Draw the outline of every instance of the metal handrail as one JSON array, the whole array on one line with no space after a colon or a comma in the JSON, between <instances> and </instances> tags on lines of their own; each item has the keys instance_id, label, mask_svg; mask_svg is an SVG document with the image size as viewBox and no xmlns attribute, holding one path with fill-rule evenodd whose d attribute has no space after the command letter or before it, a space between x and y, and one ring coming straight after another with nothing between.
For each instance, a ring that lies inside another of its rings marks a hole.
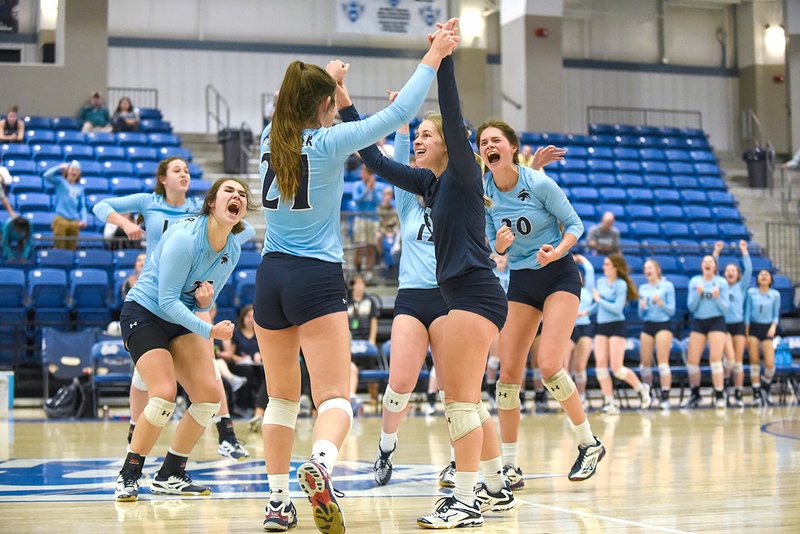
<instances>
[{"instance_id":1,"label":"metal handrail","mask_svg":"<svg viewBox=\"0 0 800 534\"><path fill-rule=\"evenodd\" d=\"M227 101L221 94L212 84L208 84L205 89L206 117L206 133L211 133L211 120L213 120L217 131L230 126L230 107ZM225 121L223 122L220 114L221 108L225 113ZM213 110L212 107L212 99L213 101Z\"/></svg>"},{"instance_id":2,"label":"metal handrail","mask_svg":"<svg viewBox=\"0 0 800 534\"><path fill-rule=\"evenodd\" d=\"M748 144L750 148L757 147L762 147L768 145L769 141L766 137L763 126L755 113L752 109L747 109L742 111L741 116L742 139Z\"/></svg>"},{"instance_id":3,"label":"metal handrail","mask_svg":"<svg viewBox=\"0 0 800 534\"><path fill-rule=\"evenodd\" d=\"M129 97L136 108L159 108L159 91L155 88L142 88L115 86L113 87L107 87L107 97L106 104L112 109L116 109L116 102L123 97Z\"/></svg>"},{"instance_id":4,"label":"metal handrail","mask_svg":"<svg viewBox=\"0 0 800 534\"><path fill-rule=\"evenodd\" d=\"M693 110L683 110L648 108L604 106L587 106L587 124L599 123L612 124L642 124L648 126L661 126L703 129L702 111Z\"/></svg>"}]
</instances>

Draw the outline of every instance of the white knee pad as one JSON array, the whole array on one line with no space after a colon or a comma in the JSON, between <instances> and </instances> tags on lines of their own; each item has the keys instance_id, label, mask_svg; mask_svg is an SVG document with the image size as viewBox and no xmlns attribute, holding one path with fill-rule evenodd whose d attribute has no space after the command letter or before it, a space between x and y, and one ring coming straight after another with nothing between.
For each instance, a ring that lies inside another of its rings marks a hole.
<instances>
[{"instance_id":1,"label":"white knee pad","mask_svg":"<svg viewBox=\"0 0 800 534\"><path fill-rule=\"evenodd\" d=\"M283 426L295 430L296 422L300 407L299 401L293 401L271 397L264 412L262 420L262 426L270 424Z\"/></svg>"},{"instance_id":2,"label":"white knee pad","mask_svg":"<svg viewBox=\"0 0 800 534\"><path fill-rule=\"evenodd\" d=\"M486 408L483 403L479 401L476 405L476 407L479 419L482 426L491 416L490 412Z\"/></svg>"},{"instance_id":3,"label":"white knee pad","mask_svg":"<svg viewBox=\"0 0 800 534\"><path fill-rule=\"evenodd\" d=\"M700 369L699 365L687 364L687 373L690 375L700 374Z\"/></svg>"},{"instance_id":4,"label":"white knee pad","mask_svg":"<svg viewBox=\"0 0 800 534\"><path fill-rule=\"evenodd\" d=\"M576 371L574 374L574 381L577 383L583 383L587 382L587 372L585 371Z\"/></svg>"},{"instance_id":5,"label":"white knee pad","mask_svg":"<svg viewBox=\"0 0 800 534\"><path fill-rule=\"evenodd\" d=\"M575 384L569 375L565 371L564 369L561 369L551 377L543 381L544 386L549 390L554 399L559 402L563 402L569 398L576 390Z\"/></svg>"},{"instance_id":6,"label":"white knee pad","mask_svg":"<svg viewBox=\"0 0 800 534\"><path fill-rule=\"evenodd\" d=\"M446 405L445 412L449 434L452 441L455 442L481 426L480 417L475 404L464 402L454 402Z\"/></svg>"},{"instance_id":7,"label":"white knee pad","mask_svg":"<svg viewBox=\"0 0 800 534\"><path fill-rule=\"evenodd\" d=\"M154 426L162 428L168 423L177 404L158 397L150 397L147 404L144 409L143 413L148 421Z\"/></svg>"},{"instance_id":8,"label":"white knee pad","mask_svg":"<svg viewBox=\"0 0 800 534\"><path fill-rule=\"evenodd\" d=\"M643 378L652 376L652 368L643 366L641 367L640 368L640 372Z\"/></svg>"},{"instance_id":9,"label":"white knee pad","mask_svg":"<svg viewBox=\"0 0 800 534\"><path fill-rule=\"evenodd\" d=\"M712 375L713 374L723 374L724 370L723 362L719 361L713 361L715 362L710 362L710 367Z\"/></svg>"},{"instance_id":10,"label":"white knee pad","mask_svg":"<svg viewBox=\"0 0 800 534\"><path fill-rule=\"evenodd\" d=\"M339 409L343 411L347 414L351 425L353 418L353 412L351 404L348 399L340 398L333 398L322 402L318 409L318 416L329 410L334 409Z\"/></svg>"},{"instance_id":11,"label":"white knee pad","mask_svg":"<svg viewBox=\"0 0 800 534\"><path fill-rule=\"evenodd\" d=\"M496 385L496 402L498 409L505 410L512 410L518 408L520 405L519 393L520 389L520 384L509 384L498 382Z\"/></svg>"},{"instance_id":12,"label":"white knee pad","mask_svg":"<svg viewBox=\"0 0 800 534\"><path fill-rule=\"evenodd\" d=\"M737 373L743 373L744 371L744 369L743 362L736 362L734 365L734 372Z\"/></svg>"},{"instance_id":13,"label":"white knee pad","mask_svg":"<svg viewBox=\"0 0 800 534\"><path fill-rule=\"evenodd\" d=\"M219 369L215 364L214 366L215 375L215 379L217 382L221 381L221 373Z\"/></svg>"},{"instance_id":14,"label":"white knee pad","mask_svg":"<svg viewBox=\"0 0 800 534\"><path fill-rule=\"evenodd\" d=\"M600 381L605 380L610 378L610 374L608 368L604 367L600 367L596 368L596 376L599 382Z\"/></svg>"},{"instance_id":15,"label":"white knee pad","mask_svg":"<svg viewBox=\"0 0 800 534\"><path fill-rule=\"evenodd\" d=\"M220 403L193 403L186 412L194 418L197 423L205 428L210 426L220 407Z\"/></svg>"},{"instance_id":16,"label":"white knee pad","mask_svg":"<svg viewBox=\"0 0 800 534\"><path fill-rule=\"evenodd\" d=\"M499 357L495 356L489 356L488 359L487 366L489 369L498 370L500 366L500 361Z\"/></svg>"},{"instance_id":17,"label":"white knee pad","mask_svg":"<svg viewBox=\"0 0 800 534\"><path fill-rule=\"evenodd\" d=\"M618 379L624 381L627 377L629 373L629 369L623 366L613 372L614 376Z\"/></svg>"},{"instance_id":18,"label":"white knee pad","mask_svg":"<svg viewBox=\"0 0 800 534\"><path fill-rule=\"evenodd\" d=\"M138 390L143 392L147 392L147 387L144 381L138 371L139 370L134 370L132 381L132 386Z\"/></svg>"},{"instance_id":19,"label":"white knee pad","mask_svg":"<svg viewBox=\"0 0 800 534\"><path fill-rule=\"evenodd\" d=\"M404 394L398 393L392 389L390 385L387 384L383 397L383 405L386 410L390 412L397 413L403 412L407 407L411 394L411 392Z\"/></svg>"},{"instance_id":20,"label":"white knee pad","mask_svg":"<svg viewBox=\"0 0 800 534\"><path fill-rule=\"evenodd\" d=\"M658 365L659 373L662 379L665 377L671 376L671 369L668 363L663 363Z\"/></svg>"}]
</instances>

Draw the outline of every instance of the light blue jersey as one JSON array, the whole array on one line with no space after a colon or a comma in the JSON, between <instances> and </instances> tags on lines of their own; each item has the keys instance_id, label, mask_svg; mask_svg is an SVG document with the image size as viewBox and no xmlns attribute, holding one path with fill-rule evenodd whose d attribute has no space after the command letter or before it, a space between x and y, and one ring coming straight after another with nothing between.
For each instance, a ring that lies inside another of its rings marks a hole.
<instances>
[{"instance_id":1,"label":"light blue jersey","mask_svg":"<svg viewBox=\"0 0 800 534\"><path fill-rule=\"evenodd\" d=\"M591 325L591 315L597 312L597 304L593 298L593 294L592 290L595 286L595 270L589 261L585 261L581 264L584 269L583 278L583 285L581 289L579 308L578 312L588 312L586 316L579 315L574 323L577 325Z\"/></svg>"},{"instance_id":2,"label":"light blue jersey","mask_svg":"<svg viewBox=\"0 0 800 534\"><path fill-rule=\"evenodd\" d=\"M199 282L207 281L213 284L214 290L212 305L237 265L241 251L239 240L231 233L226 244L219 252L214 251L208 240L208 216L202 215L181 220L171 225L163 235L137 281L127 294L125 301L133 301L144 307L157 316L171 323L180 325L208 339L213 326L194 315L198 311L206 311L211 308L196 308L194 294Z\"/></svg>"},{"instance_id":3,"label":"light blue jersey","mask_svg":"<svg viewBox=\"0 0 800 534\"><path fill-rule=\"evenodd\" d=\"M752 323L761 324L767 324L778 323L780 316L780 305L781 297L777 290L770 288L766 293L762 293L757 287L747 289L745 308L744 322L748 325Z\"/></svg>"},{"instance_id":4,"label":"light blue jersey","mask_svg":"<svg viewBox=\"0 0 800 534\"><path fill-rule=\"evenodd\" d=\"M399 289L432 289L438 287L436 279L436 263L430 210L422 207L416 195L400 188L394 188L395 200L400 223L401 239L401 252L399 268ZM404 165L408 165L409 159L410 139L409 134L395 133L395 161Z\"/></svg>"},{"instance_id":5,"label":"light blue jersey","mask_svg":"<svg viewBox=\"0 0 800 534\"><path fill-rule=\"evenodd\" d=\"M56 205L55 214L69 220L76 221L87 222L87 211L84 187L79 183L71 184L63 175L63 171L60 165L49 169L43 174L43 178L48 182L53 185L56 196Z\"/></svg>"},{"instance_id":6,"label":"light blue jersey","mask_svg":"<svg viewBox=\"0 0 800 534\"><path fill-rule=\"evenodd\" d=\"M625 281L619 278L610 284L606 277L600 277L596 283L596 288L599 292L600 298L598 302L597 321L598 324L603 324L625 320L624 311L627 300L627 285Z\"/></svg>"},{"instance_id":7,"label":"light blue jersey","mask_svg":"<svg viewBox=\"0 0 800 534\"><path fill-rule=\"evenodd\" d=\"M169 225L177 221L192 215L199 215L203 205L204 199L199 197L188 197L184 203L178 206L170 205L164 196L154 193L139 193L122 197L105 199L95 204L92 210L97 217L106 222L111 213L140 213L144 218L146 237L146 252L148 259L156 247L162 235ZM240 243L244 243L256 234L252 226L244 220L245 230L236 236Z\"/></svg>"},{"instance_id":8,"label":"light blue jersey","mask_svg":"<svg viewBox=\"0 0 800 534\"><path fill-rule=\"evenodd\" d=\"M491 172L486 173L484 186L485 194L492 200L493 206L486 209L486 232L491 248L495 246L497 230L504 225L509 226L516 236L508 250L509 270L542 268L535 255L543 244L549 244L556 248L562 239L562 233L559 227L559 221L564 225L564 233L571 233L579 239L583 232L583 224L563 192L554 181L543 173L524 166L518 166L519 176L516 184L512 190L505 192L500 191L495 183Z\"/></svg>"},{"instance_id":9,"label":"light blue jersey","mask_svg":"<svg viewBox=\"0 0 800 534\"><path fill-rule=\"evenodd\" d=\"M745 254L742 259L744 266L741 279L737 282L729 286L729 304L724 314L725 318L726 324L731 324L742 323L744 320L744 312L746 293L750 285L753 271L752 264L749 254Z\"/></svg>"},{"instance_id":10,"label":"light blue jersey","mask_svg":"<svg viewBox=\"0 0 800 534\"><path fill-rule=\"evenodd\" d=\"M664 278L660 278L655 284L645 283L638 287L639 298L645 300L645 308L642 309L641 305L637 306L639 317L646 322L663 322L670 321L676 310L675 286L668 280ZM661 300L661 304L656 304L654 299L657 294Z\"/></svg>"},{"instance_id":11,"label":"light blue jersey","mask_svg":"<svg viewBox=\"0 0 800 534\"><path fill-rule=\"evenodd\" d=\"M262 201L266 222L264 253L276 252L343 264L343 252L340 233L340 215L343 190L343 166L348 155L366 147L410 121L422 104L436 73L430 66L420 64L392 104L362 121L341 123L329 128L323 127L303 130L300 140L302 168L298 193L294 199L280 199L274 171L270 163L270 140L271 124L264 129L261 138L261 153L260 174L262 178Z\"/></svg>"},{"instance_id":12,"label":"light blue jersey","mask_svg":"<svg viewBox=\"0 0 800 534\"><path fill-rule=\"evenodd\" d=\"M687 300L688 308L694 319L707 319L723 316L729 301L729 283L723 278L717 275L710 280L704 280L702 275L696 275L690 280ZM720 293L718 298L714 298L712 293L714 288L718 288ZM703 291L701 295L697 292L697 287L702 287Z\"/></svg>"}]
</instances>

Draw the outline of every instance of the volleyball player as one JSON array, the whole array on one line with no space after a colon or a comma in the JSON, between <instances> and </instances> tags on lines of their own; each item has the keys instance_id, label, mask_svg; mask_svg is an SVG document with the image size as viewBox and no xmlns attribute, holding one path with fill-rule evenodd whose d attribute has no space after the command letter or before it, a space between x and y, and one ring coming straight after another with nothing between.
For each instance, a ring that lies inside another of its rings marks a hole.
<instances>
[{"instance_id":1,"label":"volleyball player","mask_svg":"<svg viewBox=\"0 0 800 534\"><path fill-rule=\"evenodd\" d=\"M638 287L639 298L638 315L644 321L643 329L640 335L640 368L643 381L652 387L652 371L654 348L656 354L661 390L660 400L653 394L653 402L660 401L662 410L670 410L671 371L669 361L673 338L673 334L671 326L671 318L675 314L676 306L674 285L662 275L662 271L658 261L649 258L644 264L644 272L647 282Z\"/></svg>"},{"instance_id":2,"label":"volleyball player","mask_svg":"<svg viewBox=\"0 0 800 534\"><path fill-rule=\"evenodd\" d=\"M687 352L687 368L691 390L690 396L681 405L682 409L698 407L701 401L700 390L701 378L699 364L706 343L708 343L711 372L714 391L714 404L717 409L723 409L727 406L724 397L724 371L722 361L726 333L724 313L729 304L729 283L718 275L718 264L713 256L707 255L701 261L701 274L693 277L689 284L687 302L691 318L691 330Z\"/></svg>"},{"instance_id":3,"label":"volleyball player","mask_svg":"<svg viewBox=\"0 0 800 534\"><path fill-rule=\"evenodd\" d=\"M205 197L200 215L182 220L167 230L154 251L142 274L127 296L120 315L120 324L125 345L148 388L149 399L135 430L117 482L116 501L136 501L144 461L175 409L176 379L183 385L193 402L178 426L165 460L152 482L151 492L175 495L209 495L210 488L194 483L185 469L189 454L202 433L212 422L220 405L212 355L208 349L208 339L230 339L234 325L228 320L211 326L192 312L209 310L239 261L241 246L234 234L244 231L242 220L250 206L249 188L243 182L233 179L220 179L212 185Z\"/></svg>"},{"instance_id":4,"label":"volleyball player","mask_svg":"<svg viewBox=\"0 0 800 534\"><path fill-rule=\"evenodd\" d=\"M204 198L187 196L191 180L188 165L182 158L169 157L160 161L156 171L156 182L154 193L141 193L101 200L91 209L99 219L119 226L132 241L146 240L146 257L150 257L162 235L169 225L185 217L200 213ZM242 447L236 436L230 414L223 384L215 366L219 389L221 406L215 419L218 436L218 454L238 461L250 456L249 452ZM130 421L128 440L130 444L135 426L148 401L147 386L135 369L129 393ZM244 243L254 236L254 230L250 224L243 220L244 230L236 236L240 243ZM122 214L141 214L144 219L145 230ZM211 323L211 317L201 313L201 318ZM209 343L209 350L213 351L213 345Z\"/></svg>"},{"instance_id":5,"label":"volleyball player","mask_svg":"<svg viewBox=\"0 0 800 534\"><path fill-rule=\"evenodd\" d=\"M300 393L299 353L301 345L311 379L313 400L318 408L311 459L297 468L299 484L310 500L318 529L335 534L346 530L343 512L334 492L331 476L341 446L349 430L353 414L349 400L350 340L346 308L346 289L342 272L343 252L340 235L340 207L343 190L343 165L349 155L409 122L423 102L441 60L455 48L459 37L450 29L438 32L417 70L392 104L365 120L332 126L338 105L340 109L350 105L343 81L348 67L339 61L329 62L327 70L295 60L288 67L281 86L273 118L261 135L262 203L267 224L263 259L257 272L254 315L270 401L264 413L263 432L266 466L270 488L264 523L265 530L286 530L297 524L296 510L290 499L288 478Z\"/></svg>"},{"instance_id":6,"label":"volleyball player","mask_svg":"<svg viewBox=\"0 0 800 534\"><path fill-rule=\"evenodd\" d=\"M739 243L744 268L743 272L736 263L730 263L725 266L723 274L729 285L729 303L724 314L727 332L724 351L726 368L729 364L732 368L734 391L732 396L728 395L728 404L735 407L744 407L742 388L744 383L743 358L747 340L745 331L744 312L746 293L750 285L752 277L752 262L749 255L747 242L742 239ZM719 240L715 245L713 255L717 262L725 244ZM760 378L760 370L751 368L751 381L758 385Z\"/></svg>"},{"instance_id":7,"label":"volleyball player","mask_svg":"<svg viewBox=\"0 0 800 534\"><path fill-rule=\"evenodd\" d=\"M568 349L574 318L578 313L581 285L578 269L569 252L583 232L583 224L562 191L554 181L542 173L518 164L519 141L512 127L500 120L483 123L476 132L480 153L488 168L484 188L493 205L486 210L486 234L495 253L508 254L511 273L508 294L508 319L500 335L500 379L497 385L497 401L501 432L505 474L513 488L522 486L522 471L516 464L518 435L520 420L520 382L524 376L528 351L540 322L543 329L537 358L544 385L565 410L578 436L578 456L569 473L570 481L584 480L592 476L606 451L600 441L593 435L574 382L563 366L563 358ZM563 233L558 222L564 225Z\"/></svg>"},{"instance_id":8,"label":"volleyball player","mask_svg":"<svg viewBox=\"0 0 800 534\"><path fill-rule=\"evenodd\" d=\"M616 378L625 382L639 394L642 410L651 406L650 386L640 381L636 374L624 365L624 358L626 342L626 331L624 309L627 302L638 297L637 289L629 277L627 264L621 254L611 254L604 259L603 268L604 276L597 279L593 295L595 301L598 305L597 321L594 349L596 364L596 373L604 398L603 413L616 414L620 412L613 396L613 385L608 371L610 363L611 370Z\"/></svg>"},{"instance_id":9,"label":"volleyball player","mask_svg":"<svg viewBox=\"0 0 800 534\"><path fill-rule=\"evenodd\" d=\"M770 385L775 373L775 350L773 342L780 316L780 294L771 287L773 283L773 275L767 270L761 270L757 277L757 287L748 288L745 306L745 323L748 335L748 339L753 393L753 406L771 406L772 402L770 398ZM763 381L758 380L760 372L760 353L763 353L764 367Z\"/></svg>"},{"instance_id":10,"label":"volleyball player","mask_svg":"<svg viewBox=\"0 0 800 534\"><path fill-rule=\"evenodd\" d=\"M574 379L578 393L585 410L588 411L588 404L586 400L587 366L592 349L593 329L591 316L596 313L597 305L594 301L592 290L595 286L595 271L593 266L583 255L576 254L572 255L576 264L583 267L582 284L578 313L570 340L571 344L570 350L572 366L574 370Z\"/></svg>"}]
</instances>

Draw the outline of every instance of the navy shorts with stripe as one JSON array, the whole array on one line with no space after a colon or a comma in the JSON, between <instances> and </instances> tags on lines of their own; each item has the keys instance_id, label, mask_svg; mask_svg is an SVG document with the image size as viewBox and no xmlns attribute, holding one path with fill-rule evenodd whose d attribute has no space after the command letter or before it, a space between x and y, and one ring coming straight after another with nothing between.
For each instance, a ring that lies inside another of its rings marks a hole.
<instances>
[{"instance_id":1,"label":"navy shorts with stripe","mask_svg":"<svg viewBox=\"0 0 800 534\"><path fill-rule=\"evenodd\" d=\"M569 254L539 269L525 269L511 270L508 293L508 300L529 305L541 311L545 301L551 294L562 291L574 294L579 300L582 286L578 268L570 254Z\"/></svg>"},{"instance_id":2,"label":"navy shorts with stripe","mask_svg":"<svg viewBox=\"0 0 800 534\"><path fill-rule=\"evenodd\" d=\"M253 305L255 322L264 329L278 330L301 325L316 318L329 314L347 310L347 291L341 264L328 262L312 258L299 257L281 253L273 252L264 255L256 273L256 285Z\"/></svg>"},{"instance_id":3,"label":"navy shorts with stripe","mask_svg":"<svg viewBox=\"0 0 800 534\"><path fill-rule=\"evenodd\" d=\"M450 310L462 310L475 313L491 321L501 330L506 320L508 309L508 303L506 295L498 279L491 270L483 269L477 269L460 276L451 279L440 285L440 289L443 297Z\"/></svg>"},{"instance_id":4,"label":"navy shorts with stripe","mask_svg":"<svg viewBox=\"0 0 800 534\"><path fill-rule=\"evenodd\" d=\"M133 301L125 301L120 314L120 328L125 347L129 352L135 364L146 352L156 349L163 349L169 351L170 342L177 337L193 333L183 326L169 322L157 316L141 305Z\"/></svg>"},{"instance_id":5,"label":"navy shorts with stripe","mask_svg":"<svg viewBox=\"0 0 800 534\"><path fill-rule=\"evenodd\" d=\"M438 288L420 289L400 289L395 300L394 309L394 316L403 315L408 315L417 319L428 329L433 322L440 317L448 315L449 309L442 295L441 290Z\"/></svg>"}]
</instances>

